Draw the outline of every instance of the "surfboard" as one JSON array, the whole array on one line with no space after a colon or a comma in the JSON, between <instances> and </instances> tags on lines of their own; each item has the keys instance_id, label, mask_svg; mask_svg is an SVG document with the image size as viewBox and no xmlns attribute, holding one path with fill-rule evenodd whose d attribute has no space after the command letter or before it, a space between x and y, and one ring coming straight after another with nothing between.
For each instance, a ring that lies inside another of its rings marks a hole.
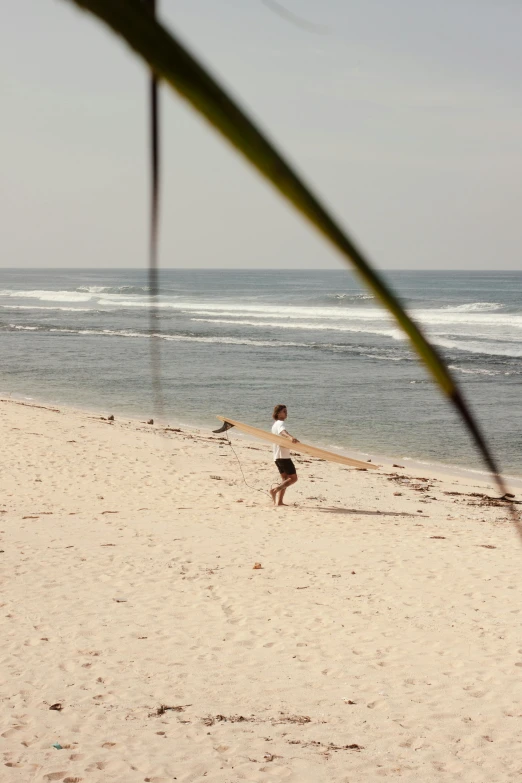
<instances>
[{"instance_id":1,"label":"surfboard","mask_svg":"<svg viewBox=\"0 0 522 783\"><path fill-rule=\"evenodd\" d=\"M269 442L277 444L292 451L328 461L361 469L375 469L378 467L371 463L358 460L332 452L307 444L299 442L295 443L291 443L288 439L270 432L236 421L226 417L217 416L217 418L230 427L224 427L214 431L215 432L225 431L231 427L235 427L242 432Z\"/></svg>"}]
</instances>

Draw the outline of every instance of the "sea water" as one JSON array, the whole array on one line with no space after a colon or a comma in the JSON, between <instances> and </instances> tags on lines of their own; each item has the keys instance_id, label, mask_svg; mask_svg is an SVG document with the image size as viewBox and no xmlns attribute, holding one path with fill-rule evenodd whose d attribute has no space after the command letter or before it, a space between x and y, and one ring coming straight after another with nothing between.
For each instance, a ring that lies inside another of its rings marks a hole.
<instances>
[{"instance_id":1,"label":"sea water","mask_svg":"<svg viewBox=\"0 0 522 783\"><path fill-rule=\"evenodd\" d=\"M393 461L408 458L481 469L482 462L456 414L420 364L401 331L377 301L347 270L332 271L248 270L163 270L154 321L149 323L147 274L140 270L0 270L0 393L132 416L154 416L150 342L160 349L164 419L172 424L187 423L209 430L218 425L214 415L222 414L268 429L276 402L289 406L289 430L301 439L326 447L392 457ZM522 272L422 272L386 272L387 280L448 362L505 473L522 477Z\"/></svg>"}]
</instances>

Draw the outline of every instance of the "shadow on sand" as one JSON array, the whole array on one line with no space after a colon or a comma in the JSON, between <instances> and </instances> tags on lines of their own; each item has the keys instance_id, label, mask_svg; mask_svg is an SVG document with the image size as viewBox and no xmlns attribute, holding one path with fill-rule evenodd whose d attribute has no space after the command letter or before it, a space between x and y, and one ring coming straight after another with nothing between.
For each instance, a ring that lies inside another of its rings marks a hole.
<instances>
[{"instance_id":1,"label":"shadow on sand","mask_svg":"<svg viewBox=\"0 0 522 783\"><path fill-rule=\"evenodd\" d=\"M319 511L323 513L352 514L362 515L379 516L403 517L410 518L428 518L421 514L414 514L403 512L393 512L379 511L333 507L308 507L308 508Z\"/></svg>"}]
</instances>

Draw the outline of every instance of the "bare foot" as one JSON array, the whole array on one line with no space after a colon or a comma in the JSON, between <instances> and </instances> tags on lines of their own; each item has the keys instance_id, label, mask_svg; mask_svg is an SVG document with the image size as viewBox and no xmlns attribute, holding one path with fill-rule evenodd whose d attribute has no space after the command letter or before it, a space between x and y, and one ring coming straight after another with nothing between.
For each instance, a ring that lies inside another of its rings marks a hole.
<instances>
[{"instance_id":1,"label":"bare foot","mask_svg":"<svg viewBox=\"0 0 522 783\"><path fill-rule=\"evenodd\" d=\"M276 505L276 500L277 490L275 489L271 489L269 492L270 495L272 499L274 505Z\"/></svg>"}]
</instances>

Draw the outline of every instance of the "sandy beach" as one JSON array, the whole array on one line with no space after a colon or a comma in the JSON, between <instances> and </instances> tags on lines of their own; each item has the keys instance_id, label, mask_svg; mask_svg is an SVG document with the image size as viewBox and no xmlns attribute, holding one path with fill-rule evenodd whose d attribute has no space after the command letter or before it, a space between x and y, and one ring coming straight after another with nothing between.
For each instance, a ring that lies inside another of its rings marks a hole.
<instances>
[{"instance_id":1,"label":"sandy beach","mask_svg":"<svg viewBox=\"0 0 522 783\"><path fill-rule=\"evenodd\" d=\"M292 783L350 783L375 780L492 782L520 779L522 715L521 548L504 503L487 500L499 492L488 482L383 465L378 472L365 472L297 456L299 482L286 494L290 507L273 509L268 495L245 486L235 454L222 436L125 419L106 420L111 411L98 414L4 399L0 401L2 480L0 511L2 582L1 725L0 781L177 782L288 781ZM249 485L266 491L276 479L269 445L230 435Z\"/></svg>"}]
</instances>

